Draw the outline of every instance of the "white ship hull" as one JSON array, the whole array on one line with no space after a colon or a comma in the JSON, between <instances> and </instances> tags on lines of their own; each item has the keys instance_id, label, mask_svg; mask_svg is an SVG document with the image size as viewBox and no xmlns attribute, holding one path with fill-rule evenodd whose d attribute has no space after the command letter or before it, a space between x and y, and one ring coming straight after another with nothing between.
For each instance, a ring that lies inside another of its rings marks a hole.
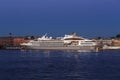
<instances>
[{"instance_id":1,"label":"white ship hull","mask_svg":"<svg viewBox=\"0 0 120 80\"><path fill-rule=\"evenodd\" d=\"M96 48L94 47L86 47L88 46L84 47L86 46L82 47L84 46L74 47L76 46L70 47L44 47L32 46L27 46L26 49L40 49L53 50L94 50Z\"/></svg>"}]
</instances>

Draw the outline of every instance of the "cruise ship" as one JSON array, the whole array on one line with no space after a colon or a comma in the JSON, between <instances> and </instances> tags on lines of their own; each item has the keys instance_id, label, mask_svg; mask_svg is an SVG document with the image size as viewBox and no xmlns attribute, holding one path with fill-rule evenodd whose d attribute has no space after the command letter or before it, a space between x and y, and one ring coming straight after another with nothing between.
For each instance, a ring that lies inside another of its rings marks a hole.
<instances>
[{"instance_id":1,"label":"cruise ship","mask_svg":"<svg viewBox=\"0 0 120 80\"><path fill-rule=\"evenodd\" d=\"M22 46L26 49L30 49L43 50L95 50L96 46L96 42L93 40L88 39L81 37L77 36L76 33L72 33L71 35L66 35L63 37L58 37L54 39L52 37L48 37L45 35L34 40L31 40L27 43L22 43L21 46Z\"/></svg>"}]
</instances>

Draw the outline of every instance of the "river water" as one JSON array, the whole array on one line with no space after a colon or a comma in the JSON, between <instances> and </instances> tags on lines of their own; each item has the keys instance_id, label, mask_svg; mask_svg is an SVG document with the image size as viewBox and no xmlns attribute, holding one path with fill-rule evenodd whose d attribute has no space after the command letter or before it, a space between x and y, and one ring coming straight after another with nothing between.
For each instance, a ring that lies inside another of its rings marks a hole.
<instances>
[{"instance_id":1,"label":"river water","mask_svg":"<svg viewBox=\"0 0 120 80\"><path fill-rule=\"evenodd\" d=\"M58 51L40 51L30 50L26 51L14 50L0 50L0 80L120 80L120 52L119 50L115 51L102 51L95 53L97 52L76 52Z\"/></svg>"}]
</instances>

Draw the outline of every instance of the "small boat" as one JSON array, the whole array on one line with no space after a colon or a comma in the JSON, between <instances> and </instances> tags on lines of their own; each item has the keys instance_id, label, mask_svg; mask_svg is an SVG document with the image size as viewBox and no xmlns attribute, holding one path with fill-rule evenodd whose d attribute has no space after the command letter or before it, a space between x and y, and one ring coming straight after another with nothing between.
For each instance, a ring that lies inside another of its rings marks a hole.
<instances>
[{"instance_id":1,"label":"small boat","mask_svg":"<svg viewBox=\"0 0 120 80\"><path fill-rule=\"evenodd\" d=\"M113 50L120 49L120 46L110 46L104 45L103 48L103 50Z\"/></svg>"}]
</instances>

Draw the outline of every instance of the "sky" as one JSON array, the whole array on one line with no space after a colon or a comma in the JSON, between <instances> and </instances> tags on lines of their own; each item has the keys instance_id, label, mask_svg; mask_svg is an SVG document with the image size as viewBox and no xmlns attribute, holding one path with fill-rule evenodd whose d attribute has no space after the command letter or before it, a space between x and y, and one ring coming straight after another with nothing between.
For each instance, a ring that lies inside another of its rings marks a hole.
<instances>
[{"instance_id":1,"label":"sky","mask_svg":"<svg viewBox=\"0 0 120 80\"><path fill-rule=\"evenodd\" d=\"M0 0L0 36L7 36L10 32L15 36L34 35L42 35L46 33L51 36L64 36L64 34L69 34L72 32L76 32L79 34L77 35L88 37L95 37L99 36L106 37L113 36L120 33L120 1L118 0Z\"/></svg>"}]
</instances>

